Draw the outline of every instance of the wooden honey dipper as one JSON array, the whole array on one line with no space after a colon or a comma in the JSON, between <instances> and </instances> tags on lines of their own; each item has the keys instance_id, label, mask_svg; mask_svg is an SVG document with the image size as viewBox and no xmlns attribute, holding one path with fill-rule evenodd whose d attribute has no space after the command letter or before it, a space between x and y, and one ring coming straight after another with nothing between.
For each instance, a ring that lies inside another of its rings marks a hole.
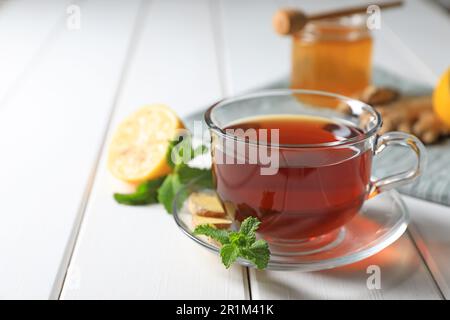
<instances>
[{"instance_id":1,"label":"wooden honey dipper","mask_svg":"<svg viewBox=\"0 0 450 320\"><path fill-rule=\"evenodd\" d=\"M367 5L365 6L353 7L345 9L341 9L312 15L306 15L303 11L295 9L281 9L277 11L273 18L273 26L276 32L282 35L291 35L301 30L308 22L318 20L334 18L367 12ZM381 9L397 7L402 5L404 1L390 1L392 2L377 3L373 3L369 5L377 5Z\"/></svg>"}]
</instances>

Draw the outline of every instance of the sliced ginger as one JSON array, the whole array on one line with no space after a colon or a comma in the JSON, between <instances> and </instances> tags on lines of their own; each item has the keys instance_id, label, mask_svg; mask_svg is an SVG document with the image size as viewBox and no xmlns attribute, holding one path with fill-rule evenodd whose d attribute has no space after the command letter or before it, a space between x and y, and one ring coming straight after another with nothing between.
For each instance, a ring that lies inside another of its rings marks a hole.
<instances>
[{"instance_id":1,"label":"sliced ginger","mask_svg":"<svg viewBox=\"0 0 450 320\"><path fill-rule=\"evenodd\" d=\"M201 216L207 217L222 218L226 217L226 214L217 196L212 193L200 192L196 192L191 194L188 200L188 206L191 213Z\"/></svg>"},{"instance_id":2,"label":"sliced ginger","mask_svg":"<svg viewBox=\"0 0 450 320\"><path fill-rule=\"evenodd\" d=\"M192 222L194 227L203 224L208 224L220 229L229 228L232 223L232 219L230 219L224 210L219 200L215 194L211 192L195 192L190 195L188 201L188 207L192 215Z\"/></svg>"},{"instance_id":3,"label":"sliced ginger","mask_svg":"<svg viewBox=\"0 0 450 320\"><path fill-rule=\"evenodd\" d=\"M204 224L211 225L219 229L226 229L230 227L232 223L233 222L229 219L225 218L216 218L200 216L193 213L192 218L192 223L194 228L200 225Z\"/></svg>"}]
</instances>

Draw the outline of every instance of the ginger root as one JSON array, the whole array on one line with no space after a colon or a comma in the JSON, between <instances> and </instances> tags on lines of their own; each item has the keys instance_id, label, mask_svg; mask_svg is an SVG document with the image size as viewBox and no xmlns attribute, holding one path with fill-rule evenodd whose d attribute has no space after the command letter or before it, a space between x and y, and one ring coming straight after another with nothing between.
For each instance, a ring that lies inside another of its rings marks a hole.
<instances>
[{"instance_id":1,"label":"ginger root","mask_svg":"<svg viewBox=\"0 0 450 320\"><path fill-rule=\"evenodd\" d=\"M398 99L400 95L398 91L392 88L384 87L377 87L370 84L360 95L358 99L370 105L382 105L390 103Z\"/></svg>"},{"instance_id":2,"label":"ginger root","mask_svg":"<svg viewBox=\"0 0 450 320\"><path fill-rule=\"evenodd\" d=\"M410 97L402 98L390 104L375 107L381 114L383 121L383 125L380 131L380 134L390 131L394 131L396 130L414 134L426 144L430 144L435 142L441 137L448 135L450 132L450 128L443 124L433 110L432 105L432 98L429 96L423 96L419 97Z\"/></svg>"},{"instance_id":3,"label":"ginger root","mask_svg":"<svg viewBox=\"0 0 450 320\"><path fill-rule=\"evenodd\" d=\"M401 97L398 91L394 89L386 87L376 87L372 85L367 87L364 91L353 97L372 106L382 115L383 123L379 133L382 134L391 131L402 131L408 133L414 134L426 144L430 144L436 142L442 137L450 135L450 128L443 123L433 111L432 96ZM350 113L351 111L348 104L344 102L338 105L337 110L346 113Z\"/></svg>"}]
</instances>

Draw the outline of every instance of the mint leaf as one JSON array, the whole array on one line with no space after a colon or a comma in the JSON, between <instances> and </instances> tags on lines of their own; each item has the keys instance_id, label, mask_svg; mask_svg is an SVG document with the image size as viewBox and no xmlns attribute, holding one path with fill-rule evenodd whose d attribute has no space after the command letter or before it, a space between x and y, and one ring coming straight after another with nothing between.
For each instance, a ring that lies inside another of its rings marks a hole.
<instances>
[{"instance_id":1,"label":"mint leaf","mask_svg":"<svg viewBox=\"0 0 450 320\"><path fill-rule=\"evenodd\" d=\"M204 145L201 145L192 150L193 154L192 153L192 158L194 158L201 155L206 153L208 151L208 147Z\"/></svg>"},{"instance_id":2,"label":"mint leaf","mask_svg":"<svg viewBox=\"0 0 450 320\"><path fill-rule=\"evenodd\" d=\"M242 249L241 252L242 257L252 262L256 265L258 269L264 269L267 265L269 261L270 257L270 253L268 245L264 240L256 240L250 247Z\"/></svg>"},{"instance_id":3,"label":"mint leaf","mask_svg":"<svg viewBox=\"0 0 450 320\"><path fill-rule=\"evenodd\" d=\"M162 204L168 213L172 213L173 209L173 205L175 197L180 191L184 187L179 181L178 175L170 174L166 178L161 186L157 192L157 196L158 202ZM180 192L177 203L179 204L179 208L181 205L188 196L187 190Z\"/></svg>"},{"instance_id":4,"label":"mint leaf","mask_svg":"<svg viewBox=\"0 0 450 320\"><path fill-rule=\"evenodd\" d=\"M176 159L178 159L178 152L175 150L174 152L175 147L183 140L183 137L181 135L177 140L173 140L169 141L168 150L167 149L166 160L167 162L170 167L173 168L177 165L176 164L173 160L173 157ZM171 154L174 153L174 156Z\"/></svg>"},{"instance_id":5,"label":"mint leaf","mask_svg":"<svg viewBox=\"0 0 450 320\"><path fill-rule=\"evenodd\" d=\"M165 176L163 177L162 177L147 181L142 183L137 186L136 192L147 192L154 191L161 186L164 180L165 180Z\"/></svg>"},{"instance_id":6,"label":"mint leaf","mask_svg":"<svg viewBox=\"0 0 450 320\"><path fill-rule=\"evenodd\" d=\"M114 193L114 198L118 203L128 205L143 205L156 203L158 202L157 197L157 190L164 181L165 177L160 178L145 182L139 185L134 193L126 194Z\"/></svg>"},{"instance_id":7,"label":"mint leaf","mask_svg":"<svg viewBox=\"0 0 450 320\"><path fill-rule=\"evenodd\" d=\"M172 213L173 207L173 202L177 193L181 192L177 199L178 209L180 208L189 195L189 191L185 187L186 185L191 184L199 189L204 188L212 188L212 176L211 169L203 169L191 167L182 163L176 165L172 174L168 175L159 189L157 198L159 203L163 204L168 213Z\"/></svg>"},{"instance_id":8,"label":"mint leaf","mask_svg":"<svg viewBox=\"0 0 450 320\"><path fill-rule=\"evenodd\" d=\"M212 173L211 169L205 169L190 167L186 165L179 165L176 171L182 184L187 184L191 182L198 188L212 188L213 186Z\"/></svg>"},{"instance_id":9,"label":"mint leaf","mask_svg":"<svg viewBox=\"0 0 450 320\"><path fill-rule=\"evenodd\" d=\"M172 184L173 179L173 175L168 175L158 190L157 195L158 202L162 204L166 209L166 211L170 212L172 211L171 204L171 199L172 201L174 196L173 192L173 188ZM166 204L168 204L167 206L166 208Z\"/></svg>"},{"instance_id":10,"label":"mint leaf","mask_svg":"<svg viewBox=\"0 0 450 320\"><path fill-rule=\"evenodd\" d=\"M142 205L153 204L158 202L156 198L156 196L149 195L145 193L138 193L126 194L114 193L113 198L120 204L135 206Z\"/></svg>"},{"instance_id":11,"label":"mint leaf","mask_svg":"<svg viewBox=\"0 0 450 320\"><path fill-rule=\"evenodd\" d=\"M260 223L258 219L254 217L248 217L248 218L244 220L241 224L240 231L240 233L246 236L249 242L254 242L256 238L256 231L259 227Z\"/></svg>"},{"instance_id":12,"label":"mint leaf","mask_svg":"<svg viewBox=\"0 0 450 320\"><path fill-rule=\"evenodd\" d=\"M239 247L246 247L247 245L247 241L246 236L239 232L230 232L229 238L231 243Z\"/></svg>"},{"instance_id":13,"label":"mint leaf","mask_svg":"<svg viewBox=\"0 0 450 320\"><path fill-rule=\"evenodd\" d=\"M220 229L218 229L209 225L201 225L197 226L193 233L196 235L204 235L209 237L217 241L223 245L229 243L229 231Z\"/></svg>"},{"instance_id":14,"label":"mint leaf","mask_svg":"<svg viewBox=\"0 0 450 320\"><path fill-rule=\"evenodd\" d=\"M267 242L263 240L256 240L256 231L261 223L256 217L248 217L243 221L239 232L236 232L228 230L220 230L208 225L200 225L194 230L194 234L199 235L205 235L219 242L223 245L221 248L220 253L222 261L226 268L229 268L231 264L235 262L240 257L252 262L258 269L263 269L267 267L270 257L270 251Z\"/></svg>"},{"instance_id":15,"label":"mint leaf","mask_svg":"<svg viewBox=\"0 0 450 320\"><path fill-rule=\"evenodd\" d=\"M172 168L176 168L178 165L187 164L188 162L196 157L205 153L208 151L208 147L204 145L201 145L193 149L192 143L192 139L190 135L185 135L178 137L178 139L170 141L169 144L167 154L166 156L167 162Z\"/></svg>"},{"instance_id":16,"label":"mint leaf","mask_svg":"<svg viewBox=\"0 0 450 320\"><path fill-rule=\"evenodd\" d=\"M223 245L220 251L221 259L222 257L222 262L225 266L228 269L237 259L239 255L239 249L237 246L230 244L226 244L224 245Z\"/></svg>"}]
</instances>

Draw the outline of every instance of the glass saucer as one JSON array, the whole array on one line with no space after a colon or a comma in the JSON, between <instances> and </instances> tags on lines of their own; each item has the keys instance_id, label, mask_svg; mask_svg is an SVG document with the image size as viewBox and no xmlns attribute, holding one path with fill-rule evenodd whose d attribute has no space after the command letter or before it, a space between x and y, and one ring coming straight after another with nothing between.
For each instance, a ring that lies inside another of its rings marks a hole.
<instances>
[{"instance_id":1,"label":"glass saucer","mask_svg":"<svg viewBox=\"0 0 450 320\"><path fill-rule=\"evenodd\" d=\"M400 196L394 189L380 194L365 202L359 213L348 223L331 234L319 237L324 240L324 245L316 248L316 244L311 243L311 250L289 250L289 254L285 254L269 243L272 252L267 270L287 270L314 271L328 269L353 263L369 257L379 252L394 242L405 232L409 220L409 216L405 205ZM188 209L186 203L180 204L176 196L174 203L174 218L177 224L186 235L200 245L219 255L220 246L208 241L206 237L193 235L193 228L191 222L191 214ZM238 263L244 266L255 267L248 261L239 258ZM197 191L196 190L183 190L179 193ZM234 224L231 228L238 228Z\"/></svg>"}]
</instances>

